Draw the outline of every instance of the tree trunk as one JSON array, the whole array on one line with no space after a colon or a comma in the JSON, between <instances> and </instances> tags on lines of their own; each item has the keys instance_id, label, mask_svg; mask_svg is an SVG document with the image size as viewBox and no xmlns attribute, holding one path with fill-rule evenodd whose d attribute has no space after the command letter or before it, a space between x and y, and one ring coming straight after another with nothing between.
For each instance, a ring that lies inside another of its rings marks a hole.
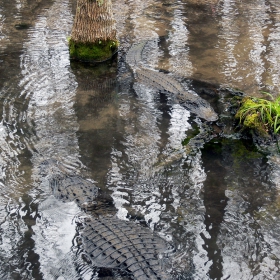
<instances>
[{"instance_id":1,"label":"tree trunk","mask_svg":"<svg viewBox=\"0 0 280 280\"><path fill-rule=\"evenodd\" d=\"M76 14L72 31L71 38L69 42L70 58L85 61L102 61L110 58L116 51L118 46L118 42L116 38L116 33L115 22L113 17L111 0L78 0Z\"/></svg>"}]
</instances>

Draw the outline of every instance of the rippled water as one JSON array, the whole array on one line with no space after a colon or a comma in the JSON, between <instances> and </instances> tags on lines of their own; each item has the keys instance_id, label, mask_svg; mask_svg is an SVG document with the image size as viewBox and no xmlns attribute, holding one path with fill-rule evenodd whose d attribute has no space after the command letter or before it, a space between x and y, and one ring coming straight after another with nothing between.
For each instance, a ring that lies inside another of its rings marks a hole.
<instances>
[{"instance_id":1,"label":"rippled water","mask_svg":"<svg viewBox=\"0 0 280 280\"><path fill-rule=\"evenodd\" d=\"M224 137L217 137L193 151L182 145L184 139L193 135L195 130L203 124L168 96L135 80L124 59L124 54L132 43L142 40L149 40L143 56L143 64L148 68L165 70L182 82L185 88L195 90L199 84L213 92L218 92L219 86L235 88L256 96L261 95L260 90L266 90L277 96L279 89L279 71L280 5L277 1L257 0L241 1L237 0L133 1L115 0L113 4L121 47L117 61L93 67L69 61L67 39L71 32L76 2L69 0L36 1L26 0L11 0L0 4L0 113L0 279L103 279L100 271L84 262L75 237L79 234L75 222L81 211L74 202L62 203L52 196L47 179L39 172L42 160L55 159L61 163L61 168L70 173L74 173L96 182L106 202L100 206L102 214L113 213L120 219L135 221L145 224L174 246L175 252L172 258L173 274L178 279L280 279L280 237L279 156L260 153L248 141L240 140L231 132L226 132ZM215 108L222 108L213 96L206 96ZM120 279L121 275L113 274L106 279Z\"/></svg>"}]
</instances>

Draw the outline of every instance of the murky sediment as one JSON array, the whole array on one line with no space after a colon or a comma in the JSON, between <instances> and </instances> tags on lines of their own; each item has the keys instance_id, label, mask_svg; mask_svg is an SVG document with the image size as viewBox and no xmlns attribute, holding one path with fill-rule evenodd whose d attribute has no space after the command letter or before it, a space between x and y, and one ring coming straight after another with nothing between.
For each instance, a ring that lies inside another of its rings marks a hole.
<instances>
[{"instance_id":1,"label":"murky sediment","mask_svg":"<svg viewBox=\"0 0 280 280\"><path fill-rule=\"evenodd\" d=\"M69 61L67 38L70 34L76 3L70 0L40 1L20 1L14 0L0 4L0 279L48 279L120 279L119 271L105 272L85 261L77 238L80 234L76 224L83 213L76 202L63 202L52 195L47 175L42 172L42 161L51 159L59 163L59 169L68 174L74 174L96 182L102 196L94 215L114 214L120 219L138 223L151 229L173 246L171 274L173 279L276 279L280 277L279 264L280 252L279 231L279 155L267 156L259 152L249 143L229 134L214 138L208 143L202 143L194 150L181 144L204 123L168 95L135 79L132 69L125 62L124 54L132 43L149 40L142 55L142 66L152 70L159 70L180 82L186 91L196 89L192 80L205 82L205 88L218 89L219 85L235 88L258 97L261 90L270 91L275 97L279 91L279 31L280 5L277 1L253 0L244 2L235 0L135 1L116 0L113 4L121 47L117 62L92 67ZM211 95L208 100L216 108Z\"/></svg>"}]
</instances>

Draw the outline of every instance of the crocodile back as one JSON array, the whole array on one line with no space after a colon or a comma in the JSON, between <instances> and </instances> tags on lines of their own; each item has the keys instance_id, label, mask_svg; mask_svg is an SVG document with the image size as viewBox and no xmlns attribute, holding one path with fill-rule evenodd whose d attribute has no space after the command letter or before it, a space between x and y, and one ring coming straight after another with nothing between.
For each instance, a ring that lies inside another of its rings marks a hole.
<instances>
[{"instance_id":1,"label":"crocodile back","mask_svg":"<svg viewBox=\"0 0 280 280\"><path fill-rule=\"evenodd\" d=\"M62 174L54 174L49 179L49 184L51 188L53 195L64 202L75 201L80 207L84 209L88 208L87 211L91 207L98 194L98 189L93 183L78 176L73 176Z\"/></svg>"},{"instance_id":2,"label":"crocodile back","mask_svg":"<svg viewBox=\"0 0 280 280\"><path fill-rule=\"evenodd\" d=\"M95 265L99 267L105 267L115 269L127 270L133 278L138 280L151 279L159 279L163 280L172 278L164 270L160 259L167 250L168 248L167 243L162 239L151 232L148 228L144 228L136 224L110 217L96 219L92 218L84 222L83 239L84 249Z\"/></svg>"},{"instance_id":3,"label":"crocodile back","mask_svg":"<svg viewBox=\"0 0 280 280\"><path fill-rule=\"evenodd\" d=\"M159 90L164 90L173 94L177 95L184 91L184 89L181 85L181 84L171 77L164 73L144 68L141 68L136 70L136 74L138 79L149 86L153 86Z\"/></svg>"},{"instance_id":4,"label":"crocodile back","mask_svg":"<svg viewBox=\"0 0 280 280\"><path fill-rule=\"evenodd\" d=\"M126 55L126 63L132 68L138 66L140 62L141 64L142 58L142 53L145 46L147 42L148 41L140 41L142 42L136 43L128 50L128 51Z\"/></svg>"}]
</instances>

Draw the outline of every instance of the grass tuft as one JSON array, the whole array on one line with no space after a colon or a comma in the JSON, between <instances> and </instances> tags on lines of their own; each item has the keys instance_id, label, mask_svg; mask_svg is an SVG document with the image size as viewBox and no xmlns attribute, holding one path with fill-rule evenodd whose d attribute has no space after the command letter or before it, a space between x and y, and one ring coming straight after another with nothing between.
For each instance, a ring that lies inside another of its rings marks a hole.
<instances>
[{"instance_id":1,"label":"grass tuft","mask_svg":"<svg viewBox=\"0 0 280 280\"><path fill-rule=\"evenodd\" d=\"M280 96L274 99L272 95L266 92L262 92L267 95L271 100L263 99L265 98L245 97L241 102L241 104L235 116L239 120L240 124L247 128L252 129L256 131L262 135L266 135L270 133L278 134L280 131Z\"/></svg>"}]
</instances>

